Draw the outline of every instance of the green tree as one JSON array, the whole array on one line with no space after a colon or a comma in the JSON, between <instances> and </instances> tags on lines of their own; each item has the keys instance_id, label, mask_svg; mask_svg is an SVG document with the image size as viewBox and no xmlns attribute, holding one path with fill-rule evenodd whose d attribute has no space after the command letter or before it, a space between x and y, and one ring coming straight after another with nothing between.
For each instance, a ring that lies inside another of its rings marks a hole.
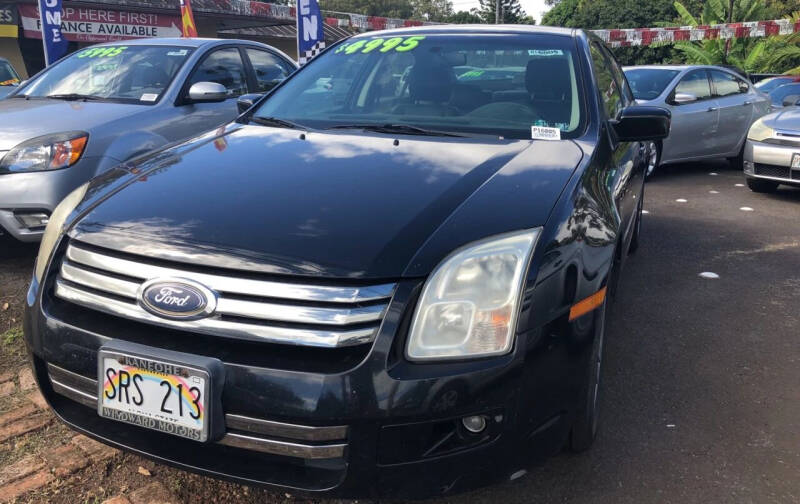
<instances>
[{"instance_id":1,"label":"green tree","mask_svg":"<svg viewBox=\"0 0 800 504\"><path fill-rule=\"evenodd\" d=\"M451 14L446 20L447 23L460 24L477 24L484 23L484 19L479 15L476 9L472 9L471 11L461 11Z\"/></svg>"},{"instance_id":2,"label":"green tree","mask_svg":"<svg viewBox=\"0 0 800 504\"><path fill-rule=\"evenodd\" d=\"M690 42L675 42L675 48L688 63L703 64L724 64L733 65L747 72L780 72L788 70L800 63L799 37L795 34L787 36L777 36L762 38L747 38L723 40L719 39ZM730 20L737 22L763 20L770 12L767 2L763 0L734 0L732 12L730 3L724 0L708 0L699 15L693 15L687 7L679 1L674 2L675 8L679 15L681 24L691 26L724 23Z\"/></svg>"},{"instance_id":3,"label":"green tree","mask_svg":"<svg viewBox=\"0 0 800 504\"><path fill-rule=\"evenodd\" d=\"M675 19L676 14L671 0L561 0L542 17L542 25L573 27L590 30L599 29L650 27ZM661 46L614 48L615 54L621 63L628 65L662 63L673 62L673 50L671 46Z\"/></svg>"},{"instance_id":4,"label":"green tree","mask_svg":"<svg viewBox=\"0 0 800 504\"><path fill-rule=\"evenodd\" d=\"M525 13L520 4L519 0L500 0L501 16L500 22L506 24L531 24L532 18ZM484 23L495 23L496 19L496 4L495 0L479 0L480 5L476 13L482 18Z\"/></svg>"},{"instance_id":5,"label":"green tree","mask_svg":"<svg viewBox=\"0 0 800 504\"><path fill-rule=\"evenodd\" d=\"M438 22L445 22L453 13L453 4L448 0L410 0L413 11L412 18Z\"/></svg>"}]
</instances>

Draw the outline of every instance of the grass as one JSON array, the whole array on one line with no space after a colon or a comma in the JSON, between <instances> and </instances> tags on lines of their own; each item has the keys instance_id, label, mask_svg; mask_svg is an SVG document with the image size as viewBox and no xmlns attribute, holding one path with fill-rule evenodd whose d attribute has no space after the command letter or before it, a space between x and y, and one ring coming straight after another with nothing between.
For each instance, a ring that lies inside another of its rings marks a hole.
<instances>
[{"instance_id":1,"label":"grass","mask_svg":"<svg viewBox=\"0 0 800 504\"><path fill-rule=\"evenodd\" d=\"M0 335L0 372L8 370L14 370L26 363L26 356L22 326L18 326L9 329Z\"/></svg>"},{"instance_id":2,"label":"grass","mask_svg":"<svg viewBox=\"0 0 800 504\"><path fill-rule=\"evenodd\" d=\"M17 342L21 342L23 335L22 327L18 326L10 329L3 333L0 337L2 340L3 346L13 345Z\"/></svg>"}]
</instances>

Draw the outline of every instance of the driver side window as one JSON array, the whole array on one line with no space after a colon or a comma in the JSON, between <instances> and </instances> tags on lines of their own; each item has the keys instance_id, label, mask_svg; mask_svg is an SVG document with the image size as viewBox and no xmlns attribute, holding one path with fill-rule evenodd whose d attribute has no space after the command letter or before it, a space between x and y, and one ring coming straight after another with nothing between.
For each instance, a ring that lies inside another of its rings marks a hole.
<instances>
[{"instance_id":1,"label":"driver side window","mask_svg":"<svg viewBox=\"0 0 800 504\"><path fill-rule=\"evenodd\" d=\"M197 82L214 82L223 85L228 91L228 97L235 97L247 93L246 75L240 53L238 48L231 47L213 51L200 63L193 74L189 83L189 87Z\"/></svg>"},{"instance_id":2,"label":"driver side window","mask_svg":"<svg viewBox=\"0 0 800 504\"><path fill-rule=\"evenodd\" d=\"M596 76L600 98L606 112L607 119L615 118L624 107L624 103L623 98L616 80L608 62L604 56L598 44L592 42L590 49L594 71Z\"/></svg>"},{"instance_id":3,"label":"driver side window","mask_svg":"<svg viewBox=\"0 0 800 504\"><path fill-rule=\"evenodd\" d=\"M712 97L709 81L705 70L695 70L683 77L675 89L675 93L685 93L695 95L698 101Z\"/></svg>"}]
</instances>

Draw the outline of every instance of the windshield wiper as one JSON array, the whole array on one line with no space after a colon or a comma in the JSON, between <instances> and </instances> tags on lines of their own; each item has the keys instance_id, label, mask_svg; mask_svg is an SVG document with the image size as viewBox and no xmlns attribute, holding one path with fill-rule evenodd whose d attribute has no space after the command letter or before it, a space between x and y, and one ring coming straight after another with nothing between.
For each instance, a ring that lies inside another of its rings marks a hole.
<instances>
[{"instance_id":1,"label":"windshield wiper","mask_svg":"<svg viewBox=\"0 0 800 504\"><path fill-rule=\"evenodd\" d=\"M67 93L65 94L52 94L44 96L51 99L57 99L69 101L75 101L82 100L86 101L93 100L101 100L106 99L99 96L82 94L76 93Z\"/></svg>"},{"instance_id":2,"label":"windshield wiper","mask_svg":"<svg viewBox=\"0 0 800 504\"><path fill-rule=\"evenodd\" d=\"M461 137L466 136L450 132L431 130L404 124L343 124L330 127L326 129L362 129L366 131L371 131L381 133L393 133L413 135L430 136Z\"/></svg>"},{"instance_id":3,"label":"windshield wiper","mask_svg":"<svg viewBox=\"0 0 800 504\"><path fill-rule=\"evenodd\" d=\"M248 120L248 122L253 122L257 124L268 126L272 126L293 129L309 129L304 126L294 122L274 117L269 117L251 116Z\"/></svg>"}]
</instances>

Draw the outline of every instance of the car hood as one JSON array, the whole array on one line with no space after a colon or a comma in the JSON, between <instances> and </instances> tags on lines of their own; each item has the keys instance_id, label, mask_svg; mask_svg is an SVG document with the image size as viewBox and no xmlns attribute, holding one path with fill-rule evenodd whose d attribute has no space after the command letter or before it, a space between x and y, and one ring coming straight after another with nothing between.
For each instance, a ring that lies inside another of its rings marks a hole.
<instances>
[{"instance_id":1,"label":"car hood","mask_svg":"<svg viewBox=\"0 0 800 504\"><path fill-rule=\"evenodd\" d=\"M788 107L779 109L775 112L768 114L762 118L764 124L771 128L786 130L800 131L800 107Z\"/></svg>"},{"instance_id":2,"label":"car hood","mask_svg":"<svg viewBox=\"0 0 800 504\"><path fill-rule=\"evenodd\" d=\"M84 205L83 216L71 232L74 237L97 246L171 260L271 273L338 278L394 278L426 274L442 257L464 243L493 234L543 225L583 153L572 141L548 142L544 141L377 135L348 132L310 132L254 126L231 125L225 133L208 135L158 155L138 165L117 170L93 183L107 187L105 191L94 189L96 202Z\"/></svg>"},{"instance_id":3,"label":"car hood","mask_svg":"<svg viewBox=\"0 0 800 504\"><path fill-rule=\"evenodd\" d=\"M147 110L147 106L141 105L100 102L67 101L43 98L7 98L0 101L0 151L9 149L26 140L47 134L71 131L85 131L91 134L93 130L106 124Z\"/></svg>"}]
</instances>

